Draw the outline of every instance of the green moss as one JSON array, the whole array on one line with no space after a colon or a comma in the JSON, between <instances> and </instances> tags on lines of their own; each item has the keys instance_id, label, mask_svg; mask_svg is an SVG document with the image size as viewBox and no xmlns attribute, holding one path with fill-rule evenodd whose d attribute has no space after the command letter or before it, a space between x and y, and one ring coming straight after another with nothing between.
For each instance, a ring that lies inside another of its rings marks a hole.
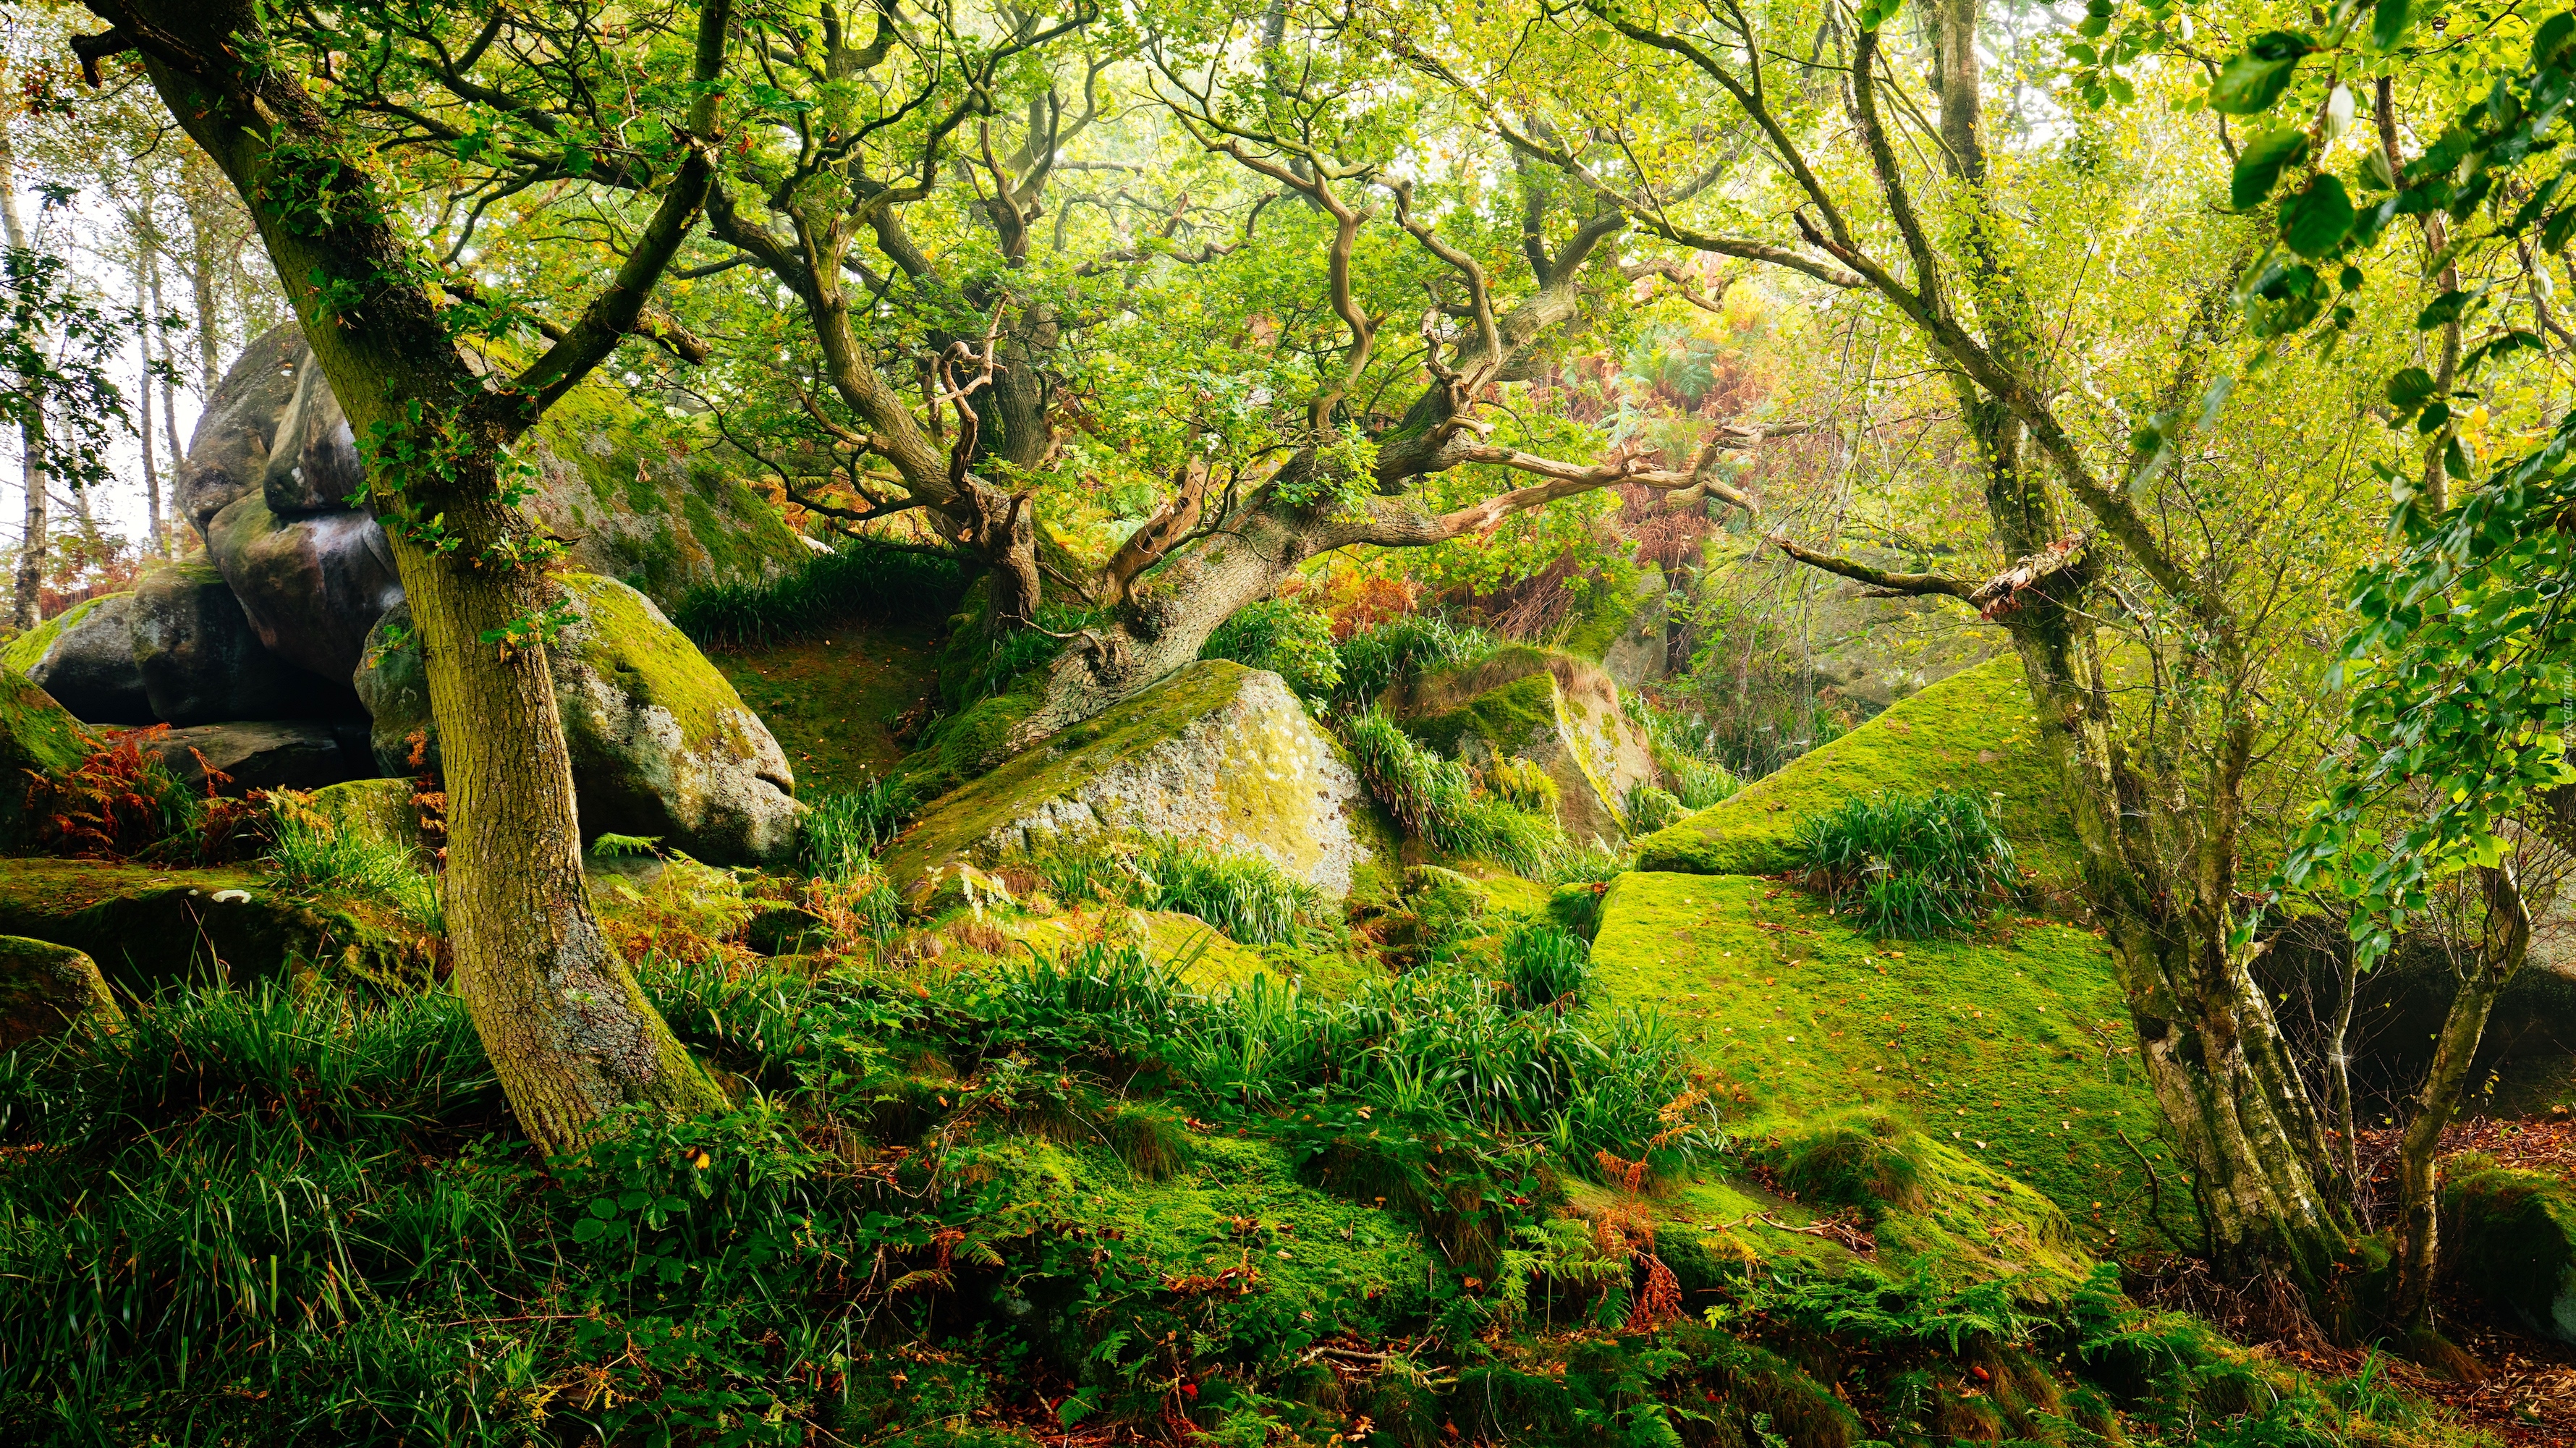
<instances>
[{"instance_id":1,"label":"green moss","mask_svg":"<svg viewBox=\"0 0 2576 1448\"><path fill-rule=\"evenodd\" d=\"M98 607L114 599L131 596L125 593L105 595L80 602L12 641L0 653L0 668L24 674L38 665L60 637Z\"/></svg>"},{"instance_id":2,"label":"green moss","mask_svg":"<svg viewBox=\"0 0 2576 1448\"><path fill-rule=\"evenodd\" d=\"M419 811L413 797L413 781L399 778L355 780L313 791L309 807L339 830L354 832L367 838L413 850L421 846Z\"/></svg>"},{"instance_id":3,"label":"green moss","mask_svg":"<svg viewBox=\"0 0 2576 1448\"><path fill-rule=\"evenodd\" d=\"M1234 699L1253 672L1229 660L1197 661L1147 690L1076 726L1026 745L997 767L937 800L883 857L889 876L902 882L917 878L937 863L965 856L1046 801L1063 798L1108 772L1128 766ZM998 748L1038 701L1032 692L982 701L943 731L935 757L907 759L904 772L920 780L916 760L934 770L954 769L971 752ZM1290 771L1246 768L1232 771L1220 782L1228 816L1250 822L1312 817L1316 806L1305 783ZM1255 756L1302 746L1285 739L1246 741ZM1294 851L1294 843L1281 838L1279 848Z\"/></svg>"},{"instance_id":4,"label":"green moss","mask_svg":"<svg viewBox=\"0 0 2576 1448\"><path fill-rule=\"evenodd\" d=\"M1592 953L1595 1007L1652 1009L1673 1025L1700 1064L1739 1089L1752 1130L1768 1131L1845 1107L1868 1107L1923 1131L1944 1151L2026 1183L2063 1210L2096 1246L2135 1243L2147 1234L2145 1177L2122 1132L2178 1179L2154 1138L2158 1108L2125 1048L2132 1033L2104 944L2088 932L2055 923L1997 924L1979 938L1880 945L1854 933L1805 893L1756 878L1630 872L1607 892Z\"/></svg>"},{"instance_id":5,"label":"green moss","mask_svg":"<svg viewBox=\"0 0 2576 1448\"><path fill-rule=\"evenodd\" d=\"M75 718L44 691L14 669L0 668L0 854L24 847L28 831L27 806L29 775L55 775L78 764L92 751L91 737Z\"/></svg>"},{"instance_id":6,"label":"green moss","mask_svg":"<svg viewBox=\"0 0 2576 1448\"><path fill-rule=\"evenodd\" d=\"M1532 747L1556 729L1558 706L1557 690L1552 676L1543 669L1477 696L1463 708L1403 722L1407 732L1449 757L1458 757L1463 741L1471 735L1483 741L1492 755L1507 756Z\"/></svg>"},{"instance_id":7,"label":"green moss","mask_svg":"<svg viewBox=\"0 0 2576 1448\"><path fill-rule=\"evenodd\" d=\"M1614 557L1605 561L1598 577L1591 579L1557 633L1554 645L1566 653L1598 661L1622 635L1650 593L1663 589L1661 572L1650 566L1642 568L1624 559Z\"/></svg>"},{"instance_id":8,"label":"green moss","mask_svg":"<svg viewBox=\"0 0 2576 1448\"><path fill-rule=\"evenodd\" d=\"M13 1050L27 1042L57 1035L85 1019L113 1026L123 1015L93 961L79 950L29 938L0 935L0 1053Z\"/></svg>"},{"instance_id":9,"label":"green moss","mask_svg":"<svg viewBox=\"0 0 2576 1448\"><path fill-rule=\"evenodd\" d=\"M94 861L12 860L0 872L0 932L78 949L94 959L111 984L143 994L172 981L210 974L228 975L235 981L336 969L385 984L412 979L421 961L410 931L389 911L358 900L309 901L292 898L266 876L246 870L162 870Z\"/></svg>"},{"instance_id":10,"label":"green moss","mask_svg":"<svg viewBox=\"0 0 2576 1448\"><path fill-rule=\"evenodd\" d=\"M2443 1187L2443 1245L2461 1285L2490 1306L2518 1318L2528 1329L2563 1342L2576 1342L2576 1190L2554 1176L2502 1167L2473 1155L2451 1163Z\"/></svg>"},{"instance_id":11,"label":"green moss","mask_svg":"<svg viewBox=\"0 0 2576 1448\"><path fill-rule=\"evenodd\" d=\"M924 706L935 694L933 630L927 623L872 625L849 620L830 628L828 637L796 640L762 648L715 653L711 659L768 727L794 763L800 796L855 789L896 769L907 751L892 733L895 721L908 711Z\"/></svg>"},{"instance_id":12,"label":"green moss","mask_svg":"<svg viewBox=\"0 0 2576 1448\"><path fill-rule=\"evenodd\" d=\"M1965 791L1989 802L2022 864L2052 883L2072 883L2081 871L2078 844L2058 797L2057 772L2042 750L2019 660L2009 654L1926 688L1849 733L1640 843L1640 870L1722 875L1773 875L1796 867L1790 841L1797 822L1852 798L1888 793L1921 797L1941 788Z\"/></svg>"},{"instance_id":13,"label":"green moss","mask_svg":"<svg viewBox=\"0 0 2576 1448\"><path fill-rule=\"evenodd\" d=\"M725 711L748 711L730 681L674 626L658 614L641 594L594 575L567 572L558 577L575 602L587 625L574 636L578 656L592 668L617 681L636 701L670 711L691 750L705 749L731 737Z\"/></svg>"}]
</instances>

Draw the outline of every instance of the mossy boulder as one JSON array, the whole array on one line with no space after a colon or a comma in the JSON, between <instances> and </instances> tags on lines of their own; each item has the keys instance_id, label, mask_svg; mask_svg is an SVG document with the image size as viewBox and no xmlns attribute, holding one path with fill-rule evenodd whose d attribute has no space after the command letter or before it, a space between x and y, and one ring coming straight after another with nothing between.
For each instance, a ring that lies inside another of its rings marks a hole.
<instances>
[{"instance_id":1,"label":"mossy boulder","mask_svg":"<svg viewBox=\"0 0 2576 1448\"><path fill-rule=\"evenodd\" d=\"M207 530L208 552L265 648L279 657L316 674L343 679L357 666L369 632L386 610L403 598L403 588L386 534L372 515L343 508L289 515L275 511L273 491L248 493L216 513Z\"/></svg>"},{"instance_id":2,"label":"mossy boulder","mask_svg":"<svg viewBox=\"0 0 2576 1448\"><path fill-rule=\"evenodd\" d=\"M996 769L933 802L885 854L886 869L898 881L911 882L954 860L989 865L1009 852L1035 850L1049 838L1097 833L1143 834L1192 840L1214 848L1260 854L1289 873L1336 896L1349 894L1355 871L1385 848L1371 805L1355 772L1278 676L1226 661L1200 661L1090 720L1035 742Z\"/></svg>"},{"instance_id":3,"label":"mossy boulder","mask_svg":"<svg viewBox=\"0 0 2576 1448\"><path fill-rule=\"evenodd\" d=\"M369 778L331 785L313 792L306 806L338 831L413 850L423 848L419 809L414 799L414 781L406 778Z\"/></svg>"},{"instance_id":4,"label":"mossy boulder","mask_svg":"<svg viewBox=\"0 0 2576 1448\"><path fill-rule=\"evenodd\" d=\"M143 995L172 981L222 975L234 980L279 979L333 969L383 983L415 980L423 964L412 931L362 900L297 898L260 873L239 869L161 870L128 864L19 858L0 868L0 934L25 937L81 951L117 986Z\"/></svg>"},{"instance_id":5,"label":"mossy boulder","mask_svg":"<svg viewBox=\"0 0 2576 1448\"><path fill-rule=\"evenodd\" d=\"M136 725L154 722L149 700L133 651L134 596L130 591L100 596L78 603L15 640L0 655L0 666L22 673L84 722Z\"/></svg>"},{"instance_id":6,"label":"mossy boulder","mask_svg":"<svg viewBox=\"0 0 2576 1448\"><path fill-rule=\"evenodd\" d=\"M2018 657L2006 656L1964 671L1909 697L1849 733L1790 762L1728 798L1641 841L1640 870L1725 875L1771 875L1797 868L1792 839L1799 820L1834 809L1843 800L1889 794L1919 797L1946 788L1976 795L2014 846L2021 863L2052 883L2072 884L2080 872L2079 847L2060 797L2055 768L2043 751Z\"/></svg>"},{"instance_id":7,"label":"mossy boulder","mask_svg":"<svg viewBox=\"0 0 2576 1448\"><path fill-rule=\"evenodd\" d=\"M572 572L558 576L577 619L548 648L548 662L568 744L584 839L615 833L654 837L697 858L718 863L755 863L777 858L794 846L793 773L775 740L721 672L642 594L612 579ZM374 757L386 774L410 773L411 736L425 735L432 767L439 759L420 647L405 605L390 610L373 635L354 680L372 715Z\"/></svg>"},{"instance_id":8,"label":"mossy boulder","mask_svg":"<svg viewBox=\"0 0 2576 1448\"><path fill-rule=\"evenodd\" d=\"M96 964L80 950L24 937L0 936L0 1053L64 1032L87 1018L112 1023L122 1021L122 1014Z\"/></svg>"},{"instance_id":9,"label":"mossy boulder","mask_svg":"<svg viewBox=\"0 0 2576 1448\"><path fill-rule=\"evenodd\" d=\"M2450 1164L2442 1190L2443 1246L2453 1274L2471 1294L2538 1334L2563 1343L2576 1344L2576 1189L2557 1177L2502 1167L2481 1157L2464 1157Z\"/></svg>"},{"instance_id":10,"label":"mossy boulder","mask_svg":"<svg viewBox=\"0 0 2576 1448\"><path fill-rule=\"evenodd\" d=\"M12 669L0 667L0 852L17 848L25 841L28 774L57 774L79 764L93 749L90 736L80 723L46 692Z\"/></svg>"},{"instance_id":11,"label":"mossy boulder","mask_svg":"<svg viewBox=\"0 0 2576 1448\"><path fill-rule=\"evenodd\" d=\"M2106 944L2086 930L2048 922L2000 922L1975 939L1875 942L1802 891L1762 878L1633 872L1618 877L1602 897L1592 952L1592 1010L1648 1010L1663 1018L1710 1076L1727 1084L1756 1130L1857 1106L1882 1113L2054 1202L2096 1248L2140 1243L2154 1230L2146 1218L2147 1180L2125 1135L2172 1177L2169 1153L2153 1139L2159 1108L2127 1045L2132 1031Z\"/></svg>"},{"instance_id":12,"label":"mossy boulder","mask_svg":"<svg viewBox=\"0 0 2576 1448\"><path fill-rule=\"evenodd\" d=\"M1507 758L1526 759L1542 768L1555 786L1560 821L1574 840L1617 841L1626 835L1622 804L1629 790L1656 779L1650 744L1623 711L1618 688L1598 664L1565 652L1515 645L1470 665L1424 676L1393 687L1382 700L1412 735L1439 751L1482 766Z\"/></svg>"}]
</instances>

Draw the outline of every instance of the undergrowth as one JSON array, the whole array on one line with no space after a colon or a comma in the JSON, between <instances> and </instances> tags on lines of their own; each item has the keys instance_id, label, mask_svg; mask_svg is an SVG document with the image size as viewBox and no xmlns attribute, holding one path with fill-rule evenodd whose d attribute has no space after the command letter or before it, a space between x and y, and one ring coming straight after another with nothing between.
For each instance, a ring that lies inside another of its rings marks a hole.
<instances>
[{"instance_id":1,"label":"undergrowth","mask_svg":"<svg viewBox=\"0 0 2576 1448\"><path fill-rule=\"evenodd\" d=\"M1639 692L1631 691L1622 696L1623 711L1646 735L1655 764L1682 811L1695 811L1713 806L1734 795L1742 784L1718 756L1714 730L1659 706Z\"/></svg>"},{"instance_id":2,"label":"undergrowth","mask_svg":"<svg viewBox=\"0 0 2576 1448\"><path fill-rule=\"evenodd\" d=\"M911 785L900 774L874 778L859 789L818 795L807 800L807 810L800 816L795 868L808 876L845 881L870 873L876 856L920 807Z\"/></svg>"},{"instance_id":3,"label":"undergrowth","mask_svg":"<svg viewBox=\"0 0 2576 1448\"><path fill-rule=\"evenodd\" d=\"M381 899L426 936L444 935L445 923L437 880L421 868L410 849L361 830L344 828L313 810L310 794L281 789L267 794L270 846L266 858L282 882L293 888L314 893L331 892Z\"/></svg>"},{"instance_id":4,"label":"undergrowth","mask_svg":"<svg viewBox=\"0 0 2576 1448\"><path fill-rule=\"evenodd\" d=\"M1974 796L1946 789L1918 799L1892 795L1848 799L1832 810L1798 821L1793 845L1809 883L1823 893L1836 909L1858 913L1865 931L1883 937L1921 937L1970 930L1988 909L2010 895L2016 880L2013 849Z\"/></svg>"},{"instance_id":5,"label":"undergrowth","mask_svg":"<svg viewBox=\"0 0 2576 1448\"><path fill-rule=\"evenodd\" d=\"M1161 837L1141 840L1110 836L1084 836L1056 841L1018 862L1041 876L1056 899L1071 904L1106 902L1196 916L1238 943L1250 945L1299 944L1327 935L1337 914L1328 898L1261 855L1213 850L1184 839Z\"/></svg>"},{"instance_id":6,"label":"undergrowth","mask_svg":"<svg viewBox=\"0 0 2576 1448\"><path fill-rule=\"evenodd\" d=\"M1416 614L1390 619L1356 631L1339 646L1340 681L1332 695L1337 704L1351 708L1364 708L1394 682L1424 673L1461 666L1491 655L1502 645L1481 629L1454 625L1438 614Z\"/></svg>"},{"instance_id":7,"label":"undergrowth","mask_svg":"<svg viewBox=\"0 0 2576 1448\"><path fill-rule=\"evenodd\" d=\"M703 648L753 648L821 633L852 617L880 620L941 618L953 609L969 583L965 566L943 554L872 539L848 540L832 553L817 556L799 571L765 582L703 585L689 591L672 610L672 622Z\"/></svg>"},{"instance_id":8,"label":"undergrowth","mask_svg":"<svg viewBox=\"0 0 2576 1448\"><path fill-rule=\"evenodd\" d=\"M1479 788L1466 765L1445 759L1410 736L1382 711L1371 706L1346 720L1343 734L1364 783L1406 830L1455 855L1483 858L1535 875L1566 845L1562 829L1553 816L1538 814Z\"/></svg>"},{"instance_id":9,"label":"undergrowth","mask_svg":"<svg viewBox=\"0 0 2576 1448\"><path fill-rule=\"evenodd\" d=\"M1342 681L1343 664L1327 617L1292 600L1260 600L1240 610L1220 624L1200 650L1201 659L1225 659L1278 673L1295 693L1311 701L1329 701Z\"/></svg>"}]
</instances>

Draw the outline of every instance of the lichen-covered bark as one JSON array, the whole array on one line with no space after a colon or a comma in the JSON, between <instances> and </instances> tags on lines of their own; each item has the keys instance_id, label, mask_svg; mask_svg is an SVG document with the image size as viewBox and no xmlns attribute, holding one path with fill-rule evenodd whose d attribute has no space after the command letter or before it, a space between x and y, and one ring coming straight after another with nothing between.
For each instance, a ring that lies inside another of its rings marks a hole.
<instances>
[{"instance_id":1,"label":"lichen-covered bark","mask_svg":"<svg viewBox=\"0 0 2576 1448\"><path fill-rule=\"evenodd\" d=\"M290 74L263 65L257 9L245 3L96 3L89 8L117 28L79 43L84 60L138 48L159 96L243 196L307 337L357 436L384 444L369 478L425 648L430 698L444 744L450 842L444 902L457 984L523 1130L549 1150L580 1146L622 1105L690 1111L720 1103L721 1093L678 1044L597 929L583 879L569 763L542 645L524 633L544 602L538 570L505 562L527 543L525 520L499 500L498 469L508 444L614 346L694 215L710 174L700 155L684 162L618 276L557 346L515 380L486 380L458 350L358 152ZM728 6L710 0L701 13L697 66L703 83L720 71ZM697 135L713 134L716 93L711 84L692 119ZM410 469L385 465L388 457L424 460Z\"/></svg>"}]
</instances>

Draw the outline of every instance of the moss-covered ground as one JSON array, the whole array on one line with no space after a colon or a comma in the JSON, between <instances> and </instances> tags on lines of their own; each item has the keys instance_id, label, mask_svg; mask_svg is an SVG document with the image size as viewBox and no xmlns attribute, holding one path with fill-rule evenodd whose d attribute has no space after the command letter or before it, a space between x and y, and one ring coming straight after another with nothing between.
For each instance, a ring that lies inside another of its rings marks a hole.
<instances>
[{"instance_id":1,"label":"moss-covered ground","mask_svg":"<svg viewBox=\"0 0 2576 1448\"><path fill-rule=\"evenodd\" d=\"M2018 658L2008 655L1962 672L1901 701L1863 726L1795 760L1711 808L1693 814L1641 842L1639 869L1721 875L1769 875L1795 867L1789 847L1798 821L1852 797L1925 795L1938 790L1964 791L1990 803L2024 866L2052 884L2071 884L2079 869L2078 844L2057 794L2054 769L2043 754Z\"/></svg>"},{"instance_id":2,"label":"moss-covered ground","mask_svg":"<svg viewBox=\"0 0 2576 1448\"><path fill-rule=\"evenodd\" d=\"M2156 1139L2158 1111L2134 1063L2130 1027L2101 941L2068 925L2009 918L1972 939L1876 942L1853 933L1810 896L1780 882L1740 876L1630 873L1606 893L1593 958L1601 1004L1655 1010L1682 1032L1699 1062L1741 1091L1748 1130L1758 1134L1789 1121L1855 1106L1881 1107L2057 1203L2097 1252L2148 1242L2148 1182L2128 1139L2173 1182L2168 1154ZM2169 1227L2188 1229L2188 1198L2166 1201Z\"/></svg>"},{"instance_id":3,"label":"moss-covered ground","mask_svg":"<svg viewBox=\"0 0 2576 1448\"><path fill-rule=\"evenodd\" d=\"M852 621L835 628L825 637L711 656L745 701L762 718L787 754L801 795L855 789L890 772L906 751L894 732L897 719L935 697L939 627L936 623L869 624Z\"/></svg>"}]
</instances>

